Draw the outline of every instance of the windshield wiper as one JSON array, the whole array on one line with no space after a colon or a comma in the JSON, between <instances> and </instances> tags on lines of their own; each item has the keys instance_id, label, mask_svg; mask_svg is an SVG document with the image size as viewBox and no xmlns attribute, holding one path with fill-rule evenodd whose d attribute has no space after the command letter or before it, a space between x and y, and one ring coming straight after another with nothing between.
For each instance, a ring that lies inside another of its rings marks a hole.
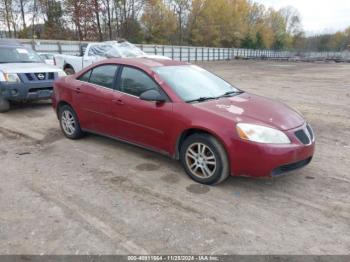
<instances>
[{"instance_id":1,"label":"windshield wiper","mask_svg":"<svg viewBox=\"0 0 350 262\"><path fill-rule=\"evenodd\" d=\"M186 102L188 103L195 102L201 102L214 99L217 99L217 97L199 97L199 98L191 100L187 100Z\"/></svg>"},{"instance_id":2,"label":"windshield wiper","mask_svg":"<svg viewBox=\"0 0 350 262\"><path fill-rule=\"evenodd\" d=\"M243 93L243 91L239 90L235 91L229 91L218 97L219 98L224 97L228 97L233 95L237 95Z\"/></svg>"},{"instance_id":3,"label":"windshield wiper","mask_svg":"<svg viewBox=\"0 0 350 262\"><path fill-rule=\"evenodd\" d=\"M238 90L236 91L229 91L220 96L216 97L200 97L196 99L186 101L187 103L196 102L201 102L209 100L218 99L223 97L227 97L240 94L245 92Z\"/></svg>"}]
</instances>

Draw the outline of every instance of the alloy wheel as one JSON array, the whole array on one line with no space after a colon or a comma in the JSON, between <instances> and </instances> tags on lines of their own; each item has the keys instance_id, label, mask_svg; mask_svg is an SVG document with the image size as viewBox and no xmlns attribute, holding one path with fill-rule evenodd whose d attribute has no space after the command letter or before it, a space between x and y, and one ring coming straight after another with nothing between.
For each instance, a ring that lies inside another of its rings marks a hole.
<instances>
[{"instance_id":1,"label":"alloy wheel","mask_svg":"<svg viewBox=\"0 0 350 262\"><path fill-rule=\"evenodd\" d=\"M76 128L76 124L75 119L73 115L70 111L66 110L64 111L63 111L61 119L62 126L64 131L67 135L72 136L75 132Z\"/></svg>"},{"instance_id":2,"label":"alloy wheel","mask_svg":"<svg viewBox=\"0 0 350 262\"><path fill-rule=\"evenodd\" d=\"M192 174L200 178L208 178L214 175L217 167L217 161L215 156L212 150L206 145L202 143L192 143L188 148L186 152L186 162L187 166Z\"/></svg>"}]
</instances>

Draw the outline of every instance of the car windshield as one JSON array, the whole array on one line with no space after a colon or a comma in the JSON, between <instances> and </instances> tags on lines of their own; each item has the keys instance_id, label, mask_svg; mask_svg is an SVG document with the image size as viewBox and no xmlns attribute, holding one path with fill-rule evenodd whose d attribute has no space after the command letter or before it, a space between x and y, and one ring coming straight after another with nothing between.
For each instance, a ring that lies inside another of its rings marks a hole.
<instances>
[{"instance_id":1,"label":"car windshield","mask_svg":"<svg viewBox=\"0 0 350 262\"><path fill-rule=\"evenodd\" d=\"M184 65L180 66L170 66L158 67L152 68L177 94L182 99L187 102L198 101L204 101L210 99L216 99L222 97L236 94L242 92L241 91L217 76L209 72L204 69L197 66L191 65Z\"/></svg>"},{"instance_id":2,"label":"car windshield","mask_svg":"<svg viewBox=\"0 0 350 262\"><path fill-rule=\"evenodd\" d=\"M94 55L98 56L107 57L138 57L143 56L146 54L145 53L134 45L128 42L124 41L124 42L111 41L109 42L102 43L96 44L91 46L89 52L89 56L94 56Z\"/></svg>"},{"instance_id":3,"label":"car windshield","mask_svg":"<svg viewBox=\"0 0 350 262\"><path fill-rule=\"evenodd\" d=\"M14 47L0 46L0 63L41 63L43 62L41 58L33 51L29 49L19 46Z\"/></svg>"}]
</instances>

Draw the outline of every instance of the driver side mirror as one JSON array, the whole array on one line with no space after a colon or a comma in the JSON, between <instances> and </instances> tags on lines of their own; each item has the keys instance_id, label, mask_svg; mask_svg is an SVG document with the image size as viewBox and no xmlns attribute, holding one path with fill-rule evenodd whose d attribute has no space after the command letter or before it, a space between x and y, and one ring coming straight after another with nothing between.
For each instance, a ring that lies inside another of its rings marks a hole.
<instances>
[{"instance_id":1,"label":"driver side mirror","mask_svg":"<svg viewBox=\"0 0 350 262\"><path fill-rule=\"evenodd\" d=\"M147 90L140 95L140 99L146 101L158 102L162 103L167 101L166 97L158 91L156 90Z\"/></svg>"}]
</instances>

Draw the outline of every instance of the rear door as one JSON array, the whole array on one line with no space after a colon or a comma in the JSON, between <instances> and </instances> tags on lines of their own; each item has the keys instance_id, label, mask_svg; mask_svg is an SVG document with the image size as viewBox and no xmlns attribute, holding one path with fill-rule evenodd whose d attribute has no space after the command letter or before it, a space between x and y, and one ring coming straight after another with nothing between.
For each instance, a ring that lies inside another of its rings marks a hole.
<instances>
[{"instance_id":1,"label":"rear door","mask_svg":"<svg viewBox=\"0 0 350 262\"><path fill-rule=\"evenodd\" d=\"M171 102L159 103L141 100L139 97L144 91L153 89L164 92L154 80L145 72L136 68L127 66L123 66L119 75L118 88L121 95L118 101L113 108L113 114L118 120L118 136L126 140L148 147L152 148L158 151L169 152L170 148L169 134L171 131L173 125L172 112L173 107Z\"/></svg>"},{"instance_id":2,"label":"rear door","mask_svg":"<svg viewBox=\"0 0 350 262\"><path fill-rule=\"evenodd\" d=\"M78 113L82 127L91 131L104 134L111 135L116 128L117 123L116 122L113 115L114 99L119 95L115 93L116 77L118 69L118 65L112 64L108 64L95 67L87 72L78 79L80 82L80 86L76 87L75 94L75 104L78 105Z\"/></svg>"}]
</instances>

